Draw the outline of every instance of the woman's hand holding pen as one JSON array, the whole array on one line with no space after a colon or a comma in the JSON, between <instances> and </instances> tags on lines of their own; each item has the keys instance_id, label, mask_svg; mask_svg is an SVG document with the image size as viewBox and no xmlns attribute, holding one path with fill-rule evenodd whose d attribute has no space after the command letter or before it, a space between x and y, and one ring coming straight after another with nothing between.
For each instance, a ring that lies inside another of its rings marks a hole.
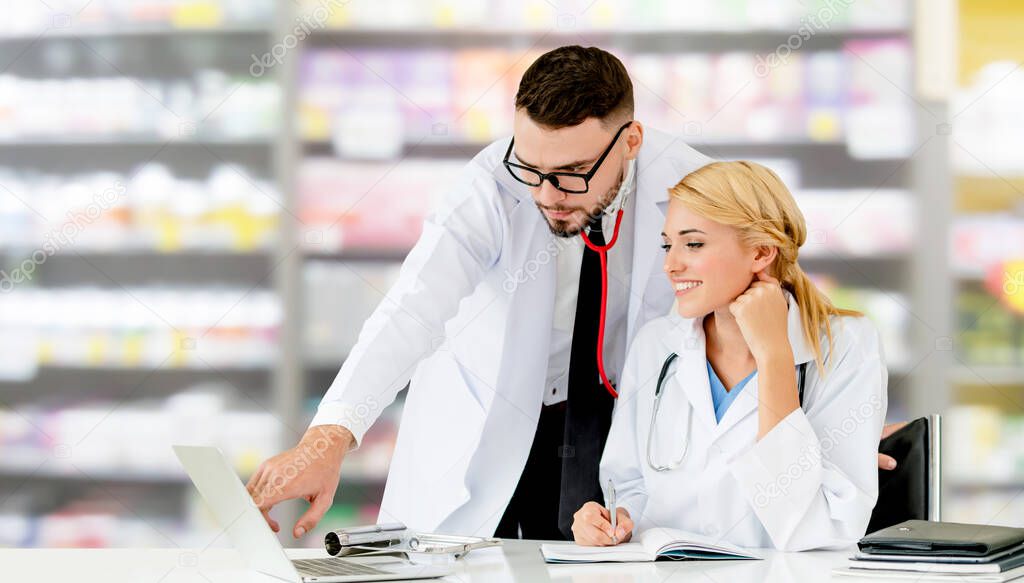
<instances>
[{"instance_id":1,"label":"woman's hand holding pen","mask_svg":"<svg viewBox=\"0 0 1024 583\"><path fill-rule=\"evenodd\" d=\"M574 515L572 530L576 544L584 546L610 546L630 540L634 526L628 511L621 507L617 507L617 527L613 533L608 509L597 502L591 501L583 505Z\"/></svg>"}]
</instances>

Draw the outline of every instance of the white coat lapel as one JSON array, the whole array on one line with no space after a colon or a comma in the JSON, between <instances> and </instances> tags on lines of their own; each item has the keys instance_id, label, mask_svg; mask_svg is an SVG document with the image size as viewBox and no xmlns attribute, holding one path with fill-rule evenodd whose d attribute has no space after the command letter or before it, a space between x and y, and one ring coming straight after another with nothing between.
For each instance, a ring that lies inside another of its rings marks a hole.
<instances>
[{"instance_id":1,"label":"white coat lapel","mask_svg":"<svg viewBox=\"0 0 1024 583\"><path fill-rule=\"evenodd\" d=\"M680 344L676 348L678 359L678 367L672 378L672 386L666 387L665 391L682 391L693 410L694 421L700 425L699 429L712 435L717 429L706 366L706 343L701 318L683 319L680 324L684 329Z\"/></svg>"},{"instance_id":2,"label":"white coat lapel","mask_svg":"<svg viewBox=\"0 0 1024 583\"><path fill-rule=\"evenodd\" d=\"M498 184L511 194L518 202L518 207L522 207L523 201L532 201L532 197L529 192L527 186L514 179L502 163L500 162L494 167L492 174ZM504 140L502 143L503 149L507 149L507 144ZM511 141L511 136L507 141Z\"/></svg>"},{"instance_id":3,"label":"white coat lapel","mask_svg":"<svg viewBox=\"0 0 1024 583\"><path fill-rule=\"evenodd\" d=\"M508 273L502 286L507 296L509 319L503 344L502 361L496 389L516 411L533 416L539 412L543 391L525 388L543 386L550 346L549 341L553 318L556 262L552 253L557 248L543 218L532 202L532 198L525 186L515 181L504 167L499 165L493 173L501 188L508 189L519 202L509 213L508 238L503 246Z\"/></svg>"}]
</instances>

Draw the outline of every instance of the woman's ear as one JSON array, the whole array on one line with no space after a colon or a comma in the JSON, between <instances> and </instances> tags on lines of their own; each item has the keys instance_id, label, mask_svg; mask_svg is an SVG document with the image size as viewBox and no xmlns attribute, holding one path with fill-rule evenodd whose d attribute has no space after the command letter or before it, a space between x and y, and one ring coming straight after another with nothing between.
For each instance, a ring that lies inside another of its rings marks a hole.
<instances>
[{"instance_id":1,"label":"woman's ear","mask_svg":"<svg viewBox=\"0 0 1024 583\"><path fill-rule=\"evenodd\" d=\"M778 256L778 247L764 245L756 248L755 251L754 262L752 266L752 271L756 273L770 267Z\"/></svg>"}]
</instances>

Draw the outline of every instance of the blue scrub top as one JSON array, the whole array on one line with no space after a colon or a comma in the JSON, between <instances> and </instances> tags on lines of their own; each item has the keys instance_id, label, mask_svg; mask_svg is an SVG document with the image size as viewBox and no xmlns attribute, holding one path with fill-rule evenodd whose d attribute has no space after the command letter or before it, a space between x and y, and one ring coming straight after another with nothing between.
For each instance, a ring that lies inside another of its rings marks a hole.
<instances>
[{"instance_id":1,"label":"blue scrub top","mask_svg":"<svg viewBox=\"0 0 1024 583\"><path fill-rule=\"evenodd\" d=\"M710 362L708 360L707 367L716 422L719 422L738 394L756 373L756 370L736 384L731 390L727 391L719 378L715 372Z\"/></svg>"}]
</instances>

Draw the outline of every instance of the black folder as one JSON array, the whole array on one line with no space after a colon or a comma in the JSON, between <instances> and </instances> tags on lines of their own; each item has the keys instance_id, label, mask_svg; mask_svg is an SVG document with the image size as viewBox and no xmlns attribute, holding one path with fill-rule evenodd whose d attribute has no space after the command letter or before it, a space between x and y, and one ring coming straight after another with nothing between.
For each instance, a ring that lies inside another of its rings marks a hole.
<instances>
[{"instance_id":1,"label":"black folder","mask_svg":"<svg viewBox=\"0 0 1024 583\"><path fill-rule=\"evenodd\" d=\"M1021 545L1024 541L1024 528L918 520L911 520L889 527L863 537L858 543L859 548L863 553L882 555L919 555L981 557L997 553L1008 548Z\"/></svg>"}]
</instances>

